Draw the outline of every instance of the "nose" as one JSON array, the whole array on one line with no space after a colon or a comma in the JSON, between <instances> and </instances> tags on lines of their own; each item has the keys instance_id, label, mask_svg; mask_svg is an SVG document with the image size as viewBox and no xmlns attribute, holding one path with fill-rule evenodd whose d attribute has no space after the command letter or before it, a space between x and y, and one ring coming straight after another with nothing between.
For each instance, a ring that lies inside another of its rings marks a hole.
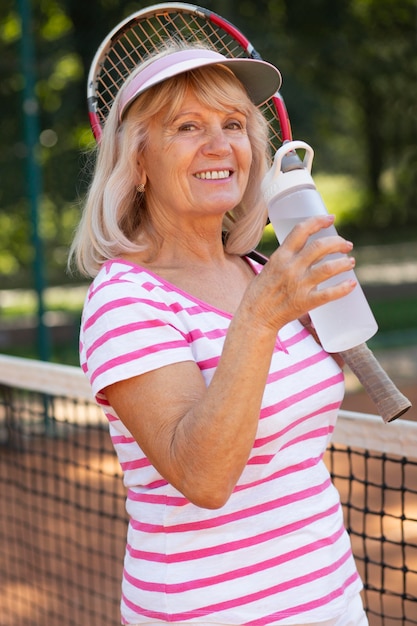
<instances>
[{"instance_id":1,"label":"nose","mask_svg":"<svg viewBox=\"0 0 417 626\"><path fill-rule=\"evenodd\" d=\"M224 129L220 126L210 128L206 135L206 139L203 146L203 150L205 154L210 155L214 155L216 156L221 155L230 154L231 150L231 146L230 141Z\"/></svg>"}]
</instances>

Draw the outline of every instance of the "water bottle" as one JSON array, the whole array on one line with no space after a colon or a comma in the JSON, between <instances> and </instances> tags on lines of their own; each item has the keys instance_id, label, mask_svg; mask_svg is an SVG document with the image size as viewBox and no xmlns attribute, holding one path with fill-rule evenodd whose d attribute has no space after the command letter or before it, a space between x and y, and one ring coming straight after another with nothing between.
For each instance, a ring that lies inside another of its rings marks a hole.
<instances>
[{"instance_id":1,"label":"water bottle","mask_svg":"<svg viewBox=\"0 0 417 626\"><path fill-rule=\"evenodd\" d=\"M327 214L327 210L311 176L311 171L314 151L307 143L300 141L286 141L276 153L273 165L262 182L262 191L268 206L268 214L280 245L296 224L312 216ZM315 308L309 312L313 324L324 349L331 353L345 351L365 342L377 332L378 327L361 287L353 270L349 270L325 281L318 286L319 289L337 284L346 279L353 279L358 282L352 292L341 298ZM333 225L313 235L311 239L335 235L337 231ZM303 160L299 157L297 150L305 150ZM330 254L327 258L338 258L342 254Z\"/></svg>"}]
</instances>

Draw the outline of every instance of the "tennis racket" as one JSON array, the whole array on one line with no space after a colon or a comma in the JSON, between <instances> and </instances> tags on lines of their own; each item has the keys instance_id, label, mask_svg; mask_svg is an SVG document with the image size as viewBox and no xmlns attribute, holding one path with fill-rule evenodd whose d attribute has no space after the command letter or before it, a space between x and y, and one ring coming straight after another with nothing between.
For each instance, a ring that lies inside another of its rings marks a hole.
<instances>
[{"instance_id":1,"label":"tennis racket","mask_svg":"<svg viewBox=\"0 0 417 626\"><path fill-rule=\"evenodd\" d=\"M158 50L164 42L173 38L183 40L190 43L203 41L215 50L228 57L243 57L262 59L260 55L242 32L227 20L207 9L195 5L182 3L161 3L142 9L132 14L118 24L101 43L92 62L88 77L87 100L91 127L96 141L100 141L103 127L114 100L121 86L133 70L151 53ZM342 352L343 358L376 405L384 422L392 421L407 411L411 404L390 379L366 344ZM281 94L277 92L261 108L269 124L272 155L281 146L283 141L292 139L292 132L286 107ZM256 250L249 255L264 265L268 260Z\"/></svg>"},{"instance_id":2,"label":"tennis racket","mask_svg":"<svg viewBox=\"0 0 417 626\"><path fill-rule=\"evenodd\" d=\"M210 10L194 5L182 3L162 3L139 10L122 21L110 32L98 49L90 68L87 87L87 100L91 127L96 140L100 140L102 129L114 99L122 84L134 69L151 53L158 50L162 43L173 38L189 42L202 42L209 45L216 51L228 57L243 57L261 59L260 55L245 36L231 23ZM291 139L291 130L288 116L282 96L278 92L261 108L270 125L272 154L278 149L284 140Z\"/></svg>"}]
</instances>

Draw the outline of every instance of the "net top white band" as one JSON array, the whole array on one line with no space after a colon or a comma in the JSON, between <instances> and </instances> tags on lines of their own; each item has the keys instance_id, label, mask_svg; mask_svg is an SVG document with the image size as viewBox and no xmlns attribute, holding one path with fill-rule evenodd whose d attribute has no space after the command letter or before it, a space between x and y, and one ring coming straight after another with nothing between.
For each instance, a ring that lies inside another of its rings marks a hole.
<instances>
[{"instance_id":1,"label":"net top white band","mask_svg":"<svg viewBox=\"0 0 417 626\"><path fill-rule=\"evenodd\" d=\"M133 75L121 92L119 103L119 119L121 120L129 105L142 93L151 87L177 75L205 66L220 64L229 68L242 83L254 104L259 106L264 103L277 92L281 85L281 75L279 71L274 65L262 60L247 58L229 58L215 51L198 49L192 49L178 51L168 54L153 61L142 70Z\"/></svg>"}]
</instances>

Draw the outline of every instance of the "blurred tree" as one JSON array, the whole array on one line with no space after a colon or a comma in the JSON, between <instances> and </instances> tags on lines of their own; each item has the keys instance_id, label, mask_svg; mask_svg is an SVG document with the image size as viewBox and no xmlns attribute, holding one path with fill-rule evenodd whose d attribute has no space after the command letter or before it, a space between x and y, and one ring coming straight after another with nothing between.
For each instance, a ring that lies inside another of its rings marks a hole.
<instances>
[{"instance_id":1,"label":"blurred tree","mask_svg":"<svg viewBox=\"0 0 417 626\"><path fill-rule=\"evenodd\" d=\"M368 229L417 225L417 181L416 166L417 124L417 9L414 0L340 0L336 3L331 0L313 0L307 5L299 0L286 0L286 29L292 33L290 53L291 60L298 59L289 70L302 87L310 92L315 105L311 111L311 134L315 143L320 147L318 161L323 168L349 171L362 179L366 190L366 200L356 218L356 227Z\"/></svg>"},{"instance_id":2,"label":"blurred tree","mask_svg":"<svg viewBox=\"0 0 417 626\"><path fill-rule=\"evenodd\" d=\"M416 7L413 0L224 0L206 0L203 5L225 16L242 29L264 58L277 64L284 75L283 92L291 118L295 137L308 141L316 150L315 171L350 173L362 181L367 191L366 200L355 215L356 228L409 228L417 224L417 100ZM85 100L86 75L93 55L104 37L121 19L145 4L128 0L43 0L32 4L36 54L37 90L41 111L40 120L39 157L43 170L43 188L41 228L48 260L48 283L67 280L64 269L68 245L79 216L77 202L87 186L86 154L93 141L88 124ZM2 286L29 279L31 258L27 203L25 196L23 159L25 155L21 107L23 80L19 59L20 20L15 1L3 0L0 9L0 58L2 115L0 121L0 159L1 177L0 200L0 270Z\"/></svg>"},{"instance_id":3,"label":"blurred tree","mask_svg":"<svg viewBox=\"0 0 417 626\"><path fill-rule=\"evenodd\" d=\"M283 93L292 123L294 136L308 141L316 150L315 169L351 174L361 181L366 193L360 210L354 213L355 226L360 229L379 229L407 227L417 224L417 42L417 8L414 0L312 0L243 1L228 0L227 6L235 21L247 35L265 58L277 64L283 75ZM212 3L221 12L220 2Z\"/></svg>"},{"instance_id":4,"label":"blurred tree","mask_svg":"<svg viewBox=\"0 0 417 626\"><path fill-rule=\"evenodd\" d=\"M59 2L52 0L46 0L32 7L33 19L33 31L36 54L35 70L36 78L36 93L40 107L40 132L37 156L43 172L43 194L41 204L41 229L48 258L48 270L53 274L56 269L62 275L65 241L62 235L68 234L65 225L68 221L67 210L74 202L76 181L79 169L79 135L82 128L79 119L79 103L71 97L73 87L82 76L81 62L72 45L72 24ZM0 218L5 226L0 231L0 269L5 284L9 273L13 281L14 269L18 268L23 281L30 280L30 264L32 260L29 219L24 178L25 170L23 162L26 155L23 132L22 89L25 79L22 73L19 45L21 19L10 1L6 12L2 14L0 33L1 56L0 61L4 78L0 86L4 112L2 119L2 149L0 154L2 175L2 192Z\"/></svg>"}]
</instances>

